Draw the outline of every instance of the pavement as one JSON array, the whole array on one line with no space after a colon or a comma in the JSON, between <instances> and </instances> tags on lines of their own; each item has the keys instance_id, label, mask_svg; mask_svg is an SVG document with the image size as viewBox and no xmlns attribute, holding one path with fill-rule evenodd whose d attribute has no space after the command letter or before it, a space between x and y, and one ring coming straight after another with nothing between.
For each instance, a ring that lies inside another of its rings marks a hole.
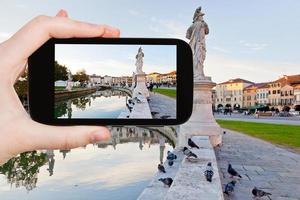
<instances>
[{"instance_id":1,"label":"pavement","mask_svg":"<svg viewBox=\"0 0 300 200\"><path fill-rule=\"evenodd\" d=\"M175 99L158 93L150 92L150 99L149 104L151 112L155 112L158 114L155 114L153 118L159 118L163 116L171 116L168 118L176 118L176 101Z\"/></svg>"},{"instance_id":2,"label":"pavement","mask_svg":"<svg viewBox=\"0 0 300 200\"><path fill-rule=\"evenodd\" d=\"M217 119L228 120L242 121L251 122L265 123L278 124L296 125L300 125L300 116L290 117L263 117L255 118L254 116L250 115L250 116L239 114L226 115L220 114L216 114L213 116Z\"/></svg>"},{"instance_id":3,"label":"pavement","mask_svg":"<svg viewBox=\"0 0 300 200\"><path fill-rule=\"evenodd\" d=\"M300 200L300 155L278 147L265 141L230 130L226 130L227 133L223 136L223 146L215 149L218 164L220 171L221 180L223 187L231 180L227 172L228 162L232 164L235 169L244 177L238 181L233 195L229 197L225 195L225 199L240 200L249 200L254 198L251 192L254 186L255 186L268 192L272 193L271 200Z\"/></svg>"}]
</instances>

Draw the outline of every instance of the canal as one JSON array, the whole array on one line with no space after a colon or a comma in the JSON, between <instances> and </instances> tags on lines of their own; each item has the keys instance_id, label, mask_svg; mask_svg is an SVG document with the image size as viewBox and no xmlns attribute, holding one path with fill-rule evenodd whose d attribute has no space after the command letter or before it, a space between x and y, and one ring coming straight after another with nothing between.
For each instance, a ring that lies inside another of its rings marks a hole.
<instances>
[{"instance_id":1,"label":"canal","mask_svg":"<svg viewBox=\"0 0 300 200\"><path fill-rule=\"evenodd\" d=\"M83 96L62 101L55 102L55 118L118 118L120 113L127 110L126 103L128 98L128 94L122 91L111 89L107 90L99 90L91 94Z\"/></svg>"},{"instance_id":2,"label":"canal","mask_svg":"<svg viewBox=\"0 0 300 200\"><path fill-rule=\"evenodd\" d=\"M61 199L65 200L70 199L94 199L113 200L136 199L146 186L157 171L157 165L165 160L167 150L173 150L174 140L170 139L176 136L175 132L168 136L160 134L159 131L135 127L111 127L112 137L109 141L102 142L71 150L47 150L24 153L12 159L0 167L0 200L9 199Z\"/></svg>"}]
</instances>

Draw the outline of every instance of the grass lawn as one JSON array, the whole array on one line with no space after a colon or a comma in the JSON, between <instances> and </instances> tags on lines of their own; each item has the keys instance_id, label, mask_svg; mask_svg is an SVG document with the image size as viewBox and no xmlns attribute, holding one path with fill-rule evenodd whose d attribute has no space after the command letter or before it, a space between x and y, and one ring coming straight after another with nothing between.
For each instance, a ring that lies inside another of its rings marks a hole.
<instances>
[{"instance_id":1,"label":"grass lawn","mask_svg":"<svg viewBox=\"0 0 300 200\"><path fill-rule=\"evenodd\" d=\"M298 148L300 147L300 126L292 125L269 124L265 123L245 122L240 121L222 120L217 120L218 124L223 128L229 129L240 132L259 138L270 142L275 144L282 145L287 147Z\"/></svg>"},{"instance_id":2,"label":"grass lawn","mask_svg":"<svg viewBox=\"0 0 300 200\"><path fill-rule=\"evenodd\" d=\"M176 98L176 89L165 89L157 88L153 88L153 92L156 92L161 94L167 96L174 98Z\"/></svg>"}]
</instances>

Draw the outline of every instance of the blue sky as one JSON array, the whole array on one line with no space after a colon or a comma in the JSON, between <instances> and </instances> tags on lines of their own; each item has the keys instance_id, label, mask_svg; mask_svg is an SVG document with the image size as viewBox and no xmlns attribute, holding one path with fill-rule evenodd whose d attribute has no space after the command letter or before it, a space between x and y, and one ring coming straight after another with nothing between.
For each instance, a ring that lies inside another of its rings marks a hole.
<instances>
[{"instance_id":1,"label":"blue sky","mask_svg":"<svg viewBox=\"0 0 300 200\"><path fill-rule=\"evenodd\" d=\"M166 0L162 1L154 0L150 1L144 0L100 0L70 1L48 0L29 0L25 1L17 0L1 0L0 13L0 41L8 37L30 19L39 14L53 15L61 8L67 9L71 18L97 23L104 23L119 27L123 37L174 37L184 39L186 30L191 24L194 11L200 4L206 14L205 18L210 28L210 33L207 39L207 59L205 63L205 74L212 77L214 81L219 82L232 78L240 77L258 82L273 80L284 74L300 74L300 59L299 52L300 36L299 13L300 0L255 0L249 1L233 0L219 1L215 0L205 1L182 1Z\"/></svg>"},{"instance_id":2,"label":"blue sky","mask_svg":"<svg viewBox=\"0 0 300 200\"><path fill-rule=\"evenodd\" d=\"M88 74L95 74L103 76L105 75L114 76L132 76L132 72L136 70L135 62L136 64L136 55L138 52L139 47L142 47L144 54L144 60L143 70L146 74L153 72L168 73L176 69L176 46L172 45L97 45L70 45L60 44L55 46L55 58L60 64L65 65L70 69L73 74L82 69L85 69Z\"/></svg>"}]
</instances>

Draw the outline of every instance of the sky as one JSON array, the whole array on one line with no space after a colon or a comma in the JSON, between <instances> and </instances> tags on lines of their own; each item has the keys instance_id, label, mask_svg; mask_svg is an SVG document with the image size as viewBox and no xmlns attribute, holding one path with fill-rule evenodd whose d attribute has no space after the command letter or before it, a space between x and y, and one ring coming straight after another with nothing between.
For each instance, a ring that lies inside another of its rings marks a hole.
<instances>
[{"instance_id":1,"label":"sky","mask_svg":"<svg viewBox=\"0 0 300 200\"><path fill-rule=\"evenodd\" d=\"M111 76L132 76L133 72L136 71L136 57L139 47L142 47L144 53L143 66L142 70L147 74L154 72L162 73L167 73L176 70L176 46L172 45L79 45L57 44L55 47L55 59L61 64L66 66L74 74L78 71L84 69L88 75L94 74L104 76L106 75Z\"/></svg>"},{"instance_id":2,"label":"sky","mask_svg":"<svg viewBox=\"0 0 300 200\"><path fill-rule=\"evenodd\" d=\"M215 0L206 1L202 0L190 0L182 1L166 0L162 1L156 0L149 1L145 0L85 0L71 1L45 0L41 1L37 0L1 0L0 13L0 41L7 39L25 23L35 16L40 14L53 15L62 8L68 11L71 18L94 23L107 24L118 27L121 31L121 37L163 37L185 39L186 30L191 24L194 11L198 6L202 6L202 11L206 14L204 18L209 25L210 33L207 37L207 57L204 70L206 75L211 77L217 83L233 78L242 78L257 82L271 81L283 75L300 74L300 58L299 54L300 34L300 10L300 0L254 0L250 1L232 0L221 1Z\"/></svg>"}]
</instances>

